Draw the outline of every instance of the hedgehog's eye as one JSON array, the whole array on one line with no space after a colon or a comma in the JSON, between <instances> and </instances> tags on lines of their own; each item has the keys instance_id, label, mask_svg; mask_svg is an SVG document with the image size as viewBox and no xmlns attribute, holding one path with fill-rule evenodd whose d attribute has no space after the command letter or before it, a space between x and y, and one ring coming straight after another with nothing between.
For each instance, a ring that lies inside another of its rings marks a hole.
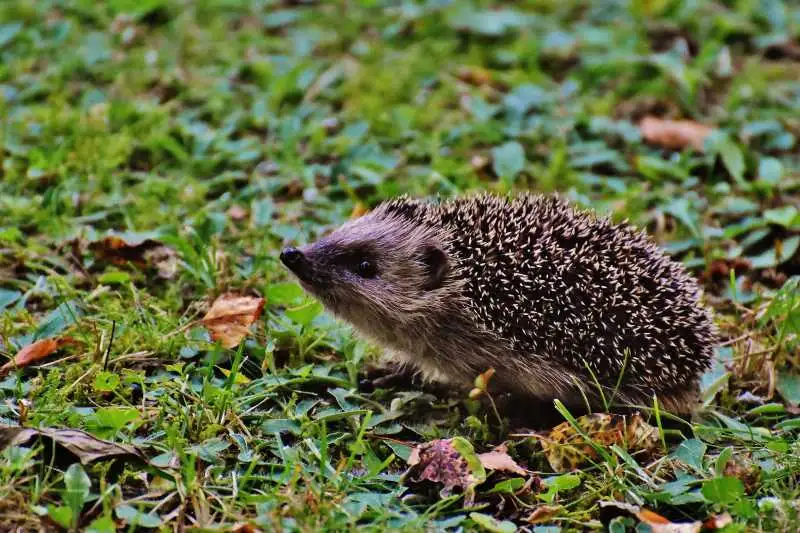
<instances>
[{"instance_id":1,"label":"hedgehog's eye","mask_svg":"<svg viewBox=\"0 0 800 533\"><path fill-rule=\"evenodd\" d=\"M364 278L372 278L377 274L377 270L374 264L371 261L365 260L359 263L357 267L357 271L358 275Z\"/></svg>"}]
</instances>

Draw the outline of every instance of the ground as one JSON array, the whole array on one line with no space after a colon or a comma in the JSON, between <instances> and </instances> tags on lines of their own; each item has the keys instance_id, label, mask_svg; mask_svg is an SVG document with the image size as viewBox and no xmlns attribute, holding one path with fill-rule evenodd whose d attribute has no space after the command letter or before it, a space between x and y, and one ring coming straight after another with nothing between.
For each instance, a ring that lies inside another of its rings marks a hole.
<instances>
[{"instance_id":1,"label":"ground","mask_svg":"<svg viewBox=\"0 0 800 533\"><path fill-rule=\"evenodd\" d=\"M800 6L775 0L491 1L333 1L5 0L0 6L0 360L0 529L171 530L217 531L466 530L514 531L630 530L656 513L695 531L701 522L731 531L797 531L800 493L800 287ZM703 378L703 403L690 428L667 430L650 417L659 444L648 457L619 443L570 473L554 471L538 438L503 422L502 405L488 398L447 397L407 385L370 388L362 370L379 353L305 297L276 259L283 243L303 243L397 193L448 196L476 189L558 191L579 204L641 226L700 280L722 337L714 367ZM501 447L517 468L486 468L484 482L444 492L434 463L424 483L405 473L415 445L433 441L428 451L455 445L473 476L475 454ZM244 312L219 319L228 332L213 338L214 320L201 321L214 301L241 294Z\"/></svg>"}]
</instances>

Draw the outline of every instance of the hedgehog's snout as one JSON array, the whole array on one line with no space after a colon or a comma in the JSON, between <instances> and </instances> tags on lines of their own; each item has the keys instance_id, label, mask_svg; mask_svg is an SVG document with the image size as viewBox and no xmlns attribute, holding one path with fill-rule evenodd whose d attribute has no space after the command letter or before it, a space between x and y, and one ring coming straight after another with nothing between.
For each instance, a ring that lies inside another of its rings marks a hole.
<instances>
[{"instance_id":1,"label":"hedgehog's snout","mask_svg":"<svg viewBox=\"0 0 800 533\"><path fill-rule=\"evenodd\" d=\"M311 272L311 264L301 250L291 247L287 247L281 252L280 257L281 262L300 279L304 281L309 281Z\"/></svg>"},{"instance_id":2,"label":"hedgehog's snout","mask_svg":"<svg viewBox=\"0 0 800 533\"><path fill-rule=\"evenodd\" d=\"M281 260L288 268L298 263L302 259L303 255L301 251L295 248L291 247L286 247L279 256Z\"/></svg>"}]
</instances>

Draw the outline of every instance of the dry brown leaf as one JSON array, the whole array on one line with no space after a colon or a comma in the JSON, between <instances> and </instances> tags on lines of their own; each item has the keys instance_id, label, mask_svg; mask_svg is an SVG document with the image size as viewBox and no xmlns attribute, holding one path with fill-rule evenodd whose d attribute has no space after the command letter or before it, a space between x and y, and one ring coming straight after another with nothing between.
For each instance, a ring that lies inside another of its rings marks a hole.
<instances>
[{"instance_id":1,"label":"dry brown leaf","mask_svg":"<svg viewBox=\"0 0 800 533\"><path fill-rule=\"evenodd\" d=\"M0 450L10 446L22 446L37 437L43 437L51 440L72 454L84 465L100 459L112 459L131 458L146 461L144 455L134 446L119 444L99 439L84 431L72 429L26 428L16 426L0 425Z\"/></svg>"},{"instance_id":2,"label":"dry brown leaf","mask_svg":"<svg viewBox=\"0 0 800 533\"><path fill-rule=\"evenodd\" d=\"M579 417L577 422L582 431L597 445L606 447L615 444L634 452L653 453L658 443L658 430L645 422L638 413L629 417L603 413L596 413ZM537 435L550 465L557 472L567 472L578 468L589 461L598 459L597 449L567 422L563 422L544 435Z\"/></svg>"},{"instance_id":3,"label":"dry brown leaf","mask_svg":"<svg viewBox=\"0 0 800 533\"><path fill-rule=\"evenodd\" d=\"M489 470L504 471L525 476L527 472L508 455L504 446L500 446L493 450L478 455L478 458L483 467Z\"/></svg>"},{"instance_id":4,"label":"dry brown leaf","mask_svg":"<svg viewBox=\"0 0 800 533\"><path fill-rule=\"evenodd\" d=\"M629 515L637 518L640 522L649 526L650 530L654 533L698 533L704 525L701 521L675 523L660 515L650 510L634 505L623 502L600 502L601 507L606 508L612 508L617 515Z\"/></svg>"},{"instance_id":5,"label":"dry brown leaf","mask_svg":"<svg viewBox=\"0 0 800 533\"><path fill-rule=\"evenodd\" d=\"M642 136L649 143L673 150L680 150L688 146L698 151L703 151L705 138L715 129L690 120L673 120L661 119L647 115L641 121L639 125Z\"/></svg>"},{"instance_id":6,"label":"dry brown leaf","mask_svg":"<svg viewBox=\"0 0 800 533\"><path fill-rule=\"evenodd\" d=\"M638 518L649 525L666 525L671 523L668 519L654 512L647 509L640 509L637 514Z\"/></svg>"},{"instance_id":7,"label":"dry brown leaf","mask_svg":"<svg viewBox=\"0 0 800 533\"><path fill-rule=\"evenodd\" d=\"M542 522L547 521L556 513L563 508L559 506L539 505L534 510L525 520L529 523L533 524Z\"/></svg>"},{"instance_id":8,"label":"dry brown leaf","mask_svg":"<svg viewBox=\"0 0 800 533\"><path fill-rule=\"evenodd\" d=\"M403 477L414 482L428 481L443 485L441 495L445 496L450 494L454 488L459 488L467 492L467 499L471 499L472 489L485 480L486 474L471 445L467 440L460 437L455 437L451 439L440 439L421 444L415 447L407 460L410 467Z\"/></svg>"},{"instance_id":9,"label":"dry brown leaf","mask_svg":"<svg viewBox=\"0 0 800 533\"><path fill-rule=\"evenodd\" d=\"M249 328L260 316L265 304L265 299L261 297L243 296L231 293L227 293L220 296L216 299L205 316L200 322L208 329L213 340L220 341L225 348L232 348L238 345L249 333Z\"/></svg>"},{"instance_id":10,"label":"dry brown leaf","mask_svg":"<svg viewBox=\"0 0 800 533\"><path fill-rule=\"evenodd\" d=\"M178 260L175 251L158 241L148 238L142 239L130 238L126 240L116 235L111 235L89 244L89 248L99 259L119 266L132 263L141 268L155 268L158 272L159 277L166 279L171 279L177 271Z\"/></svg>"},{"instance_id":11,"label":"dry brown leaf","mask_svg":"<svg viewBox=\"0 0 800 533\"><path fill-rule=\"evenodd\" d=\"M706 520L703 524L703 528L710 530L722 529L733 522L731 515L727 513L722 514L714 516Z\"/></svg>"},{"instance_id":12,"label":"dry brown leaf","mask_svg":"<svg viewBox=\"0 0 800 533\"><path fill-rule=\"evenodd\" d=\"M13 359L5 363L0 369L0 376L4 375L8 372L16 368L23 368L28 366L47 357L56 351L62 345L73 341L68 338L63 338L59 339L43 339L32 343L22 348Z\"/></svg>"},{"instance_id":13,"label":"dry brown leaf","mask_svg":"<svg viewBox=\"0 0 800 533\"><path fill-rule=\"evenodd\" d=\"M652 533L697 533L701 530L702 522L698 521L690 522L674 523L662 516L652 511L645 509L640 509L636 516L641 522L649 526Z\"/></svg>"}]
</instances>

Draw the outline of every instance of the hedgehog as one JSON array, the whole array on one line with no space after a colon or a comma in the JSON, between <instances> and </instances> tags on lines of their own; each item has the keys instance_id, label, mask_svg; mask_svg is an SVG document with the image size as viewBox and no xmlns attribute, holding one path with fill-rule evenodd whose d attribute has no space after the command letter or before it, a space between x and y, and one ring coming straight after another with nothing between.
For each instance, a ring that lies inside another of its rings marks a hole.
<instances>
[{"instance_id":1,"label":"hedgehog","mask_svg":"<svg viewBox=\"0 0 800 533\"><path fill-rule=\"evenodd\" d=\"M568 407L608 408L610 403L648 409L657 397L659 408L677 415L691 415L699 398L699 377L710 365L716 333L710 312L700 304L700 287L679 262L668 257L648 235L625 222L619 224L575 206L558 194L541 195L528 192L502 196L486 192L433 201L404 196L388 200L303 248L284 247L279 258L306 291L319 300L327 310L379 346L391 360L414 369L430 382L468 388L477 375L494 368L490 390L508 393L514 398L551 402L556 398Z\"/></svg>"}]
</instances>

